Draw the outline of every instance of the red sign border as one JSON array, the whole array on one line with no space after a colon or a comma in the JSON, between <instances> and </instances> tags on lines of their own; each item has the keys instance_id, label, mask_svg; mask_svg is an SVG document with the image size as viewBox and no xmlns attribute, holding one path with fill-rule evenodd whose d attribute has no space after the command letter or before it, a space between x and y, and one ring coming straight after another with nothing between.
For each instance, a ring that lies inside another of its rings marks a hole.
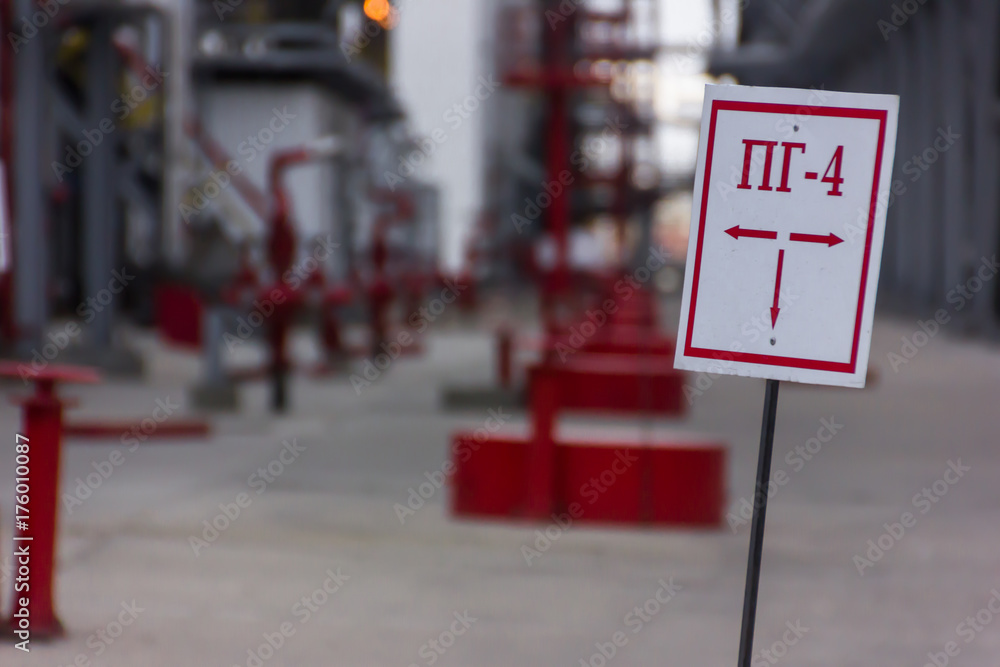
<instances>
[{"instance_id":1,"label":"red sign border","mask_svg":"<svg viewBox=\"0 0 1000 667\"><path fill-rule=\"evenodd\" d=\"M725 100L713 100L707 145L699 224L684 354L690 357L731 360L737 362L851 374L855 374L861 334L861 325L868 282L872 240L877 207L888 115L887 110L752 102ZM879 132L859 294L850 362L837 362L693 347L691 342L695 318L711 178L716 126L719 111L733 111L862 119L879 121Z\"/></svg>"}]
</instances>

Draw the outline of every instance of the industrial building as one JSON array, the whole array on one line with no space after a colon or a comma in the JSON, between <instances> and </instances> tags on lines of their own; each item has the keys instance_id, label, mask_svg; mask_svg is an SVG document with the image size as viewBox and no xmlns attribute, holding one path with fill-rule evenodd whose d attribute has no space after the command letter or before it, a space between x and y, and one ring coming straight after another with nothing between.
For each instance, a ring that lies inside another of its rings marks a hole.
<instances>
[{"instance_id":1,"label":"industrial building","mask_svg":"<svg viewBox=\"0 0 1000 667\"><path fill-rule=\"evenodd\" d=\"M911 2L760 2L744 8L740 47L714 54L709 70L732 75L743 84L896 94L910 103L902 105L895 178L887 205L889 223L880 284L884 303L904 312L918 314L932 305L964 298L954 291L979 270L984 256L989 260L997 249L998 202L991 175L997 164L995 101L997 97L998 20L996 7L988 3L915 1ZM985 336L995 331L998 303L994 284L985 284L983 293L961 315L963 328Z\"/></svg>"}]
</instances>

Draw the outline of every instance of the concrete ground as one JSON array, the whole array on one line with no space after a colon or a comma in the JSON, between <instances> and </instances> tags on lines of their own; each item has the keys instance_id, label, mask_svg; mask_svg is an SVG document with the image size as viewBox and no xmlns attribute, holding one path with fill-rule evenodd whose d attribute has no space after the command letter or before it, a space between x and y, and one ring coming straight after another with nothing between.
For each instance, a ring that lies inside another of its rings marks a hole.
<instances>
[{"instance_id":1,"label":"concrete ground","mask_svg":"<svg viewBox=\"0 0 1000 667\"><path fill-rule=\"evenodd\" d=\"M736 665L749 525L735 523L717 532L569 528L528 564L521 547L536 546L536 526L459 522L447 518L443 490L401 523L395 506L443 466L450 431L486 422L486 410L447 415L438 410L438 391L445 382L487 382L492 368L488 335L446 325L432 330L426 356L403 359L358 396L345 377L323 382L300 377L292 383L293 411L280 419L269 416L264 384L247 385L240 415L216 417L211 439L145 442L133 451L122 442L65 442L62 491L69 494L117 450L125 460L79 504L62 508L57 603L68 636L52 644L32 643L30 655L0 644L0 665L211 666L612 665ZM782 386L773 470L784 472L769 510L757 629L757 665L864 667L895 665L995 665L1000 653L1000 619L988 607L1000 581L1000 449L997 445L1000 349L937 336L895 373L886 358L918 324L879 320L872 358L880 378L866 391ZM763 389L762 381L719 377L697 397L684 429L720 435L730 443L730 503L735 516L753 488ZM150 371L144 384L117 382L65 391L83 400L71 416L152 416L157 402L177 402L197 377L197 360L142 339ZM5 401L0 406L0 471L4 558L10 553L13 444L20 414ZM819 434L827 441L806 460L794 452ZM245 505L232 521L217 516L239 500ZM226 528L214 537L202 523L213 519ZM269 465L280 473L265 481L254 472Z\"/></svg>"}]
</instances>

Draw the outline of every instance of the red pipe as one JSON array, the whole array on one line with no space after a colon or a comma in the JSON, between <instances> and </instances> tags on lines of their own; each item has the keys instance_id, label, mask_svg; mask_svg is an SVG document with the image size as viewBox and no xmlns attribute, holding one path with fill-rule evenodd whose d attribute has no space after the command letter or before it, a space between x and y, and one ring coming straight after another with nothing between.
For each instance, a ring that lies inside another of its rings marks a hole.
<instances>
[{"instance_id":1,"label":"red pipe","mask_svg":"<svg viewBox=\"0 0 1000 667\"><path fill-rule=\"evenodd\" d=\"M282 282L281 278L294 264L297 244L296 233L291 221L291 206L290 199L282 181L283 173L291 167L324 156L322 151L301 147L278 152L273 156L269 165L268 181L273 200L273 210L270 217L271 225L268 247L269 260L277 281L274 287L263 292L262 299L270 299L276 291L284 295L282 302L273 304L274 311L270 319L268 341L271 352L270 373L274 386L272 405L277 412L284 412L286 405L286 383L291 364L287 355L287 343L296 310L301 300L301 295Z\"/></svg>"},{"instance_id":2,"label":"red pipe","mask_svg":"<svg viewBox=\"0 0 1000 667\"><path fill-rule=\"evenodd\" d=\"M253 211L263 220L268 220L268 205L266 197L243 172L232 174L226 167L233 159L220 144L206 134L200 121L189 117L184 124L185 133L197 143L216 169L225 170L230 174L234 186Z\"/></svg>"},{"instance_id":3,"label":"red pipe","mask_svg":"<svg viewBox=\"0 0 1000 667\"><path fill-rule=\"evenodd\" d=\"M184 420L176 419L172 421L157 424L155 429L151 431L142 430L142 421L136 422L125 420L78 421L63 424L62 432L65 436L80 440L106 439L119 440L124 433L142 433L144 438L164 440L174 440L182 438L200 438L208 436L211 431L210 424L204 419L190 419Z\"/></svg>"}]
</instances>

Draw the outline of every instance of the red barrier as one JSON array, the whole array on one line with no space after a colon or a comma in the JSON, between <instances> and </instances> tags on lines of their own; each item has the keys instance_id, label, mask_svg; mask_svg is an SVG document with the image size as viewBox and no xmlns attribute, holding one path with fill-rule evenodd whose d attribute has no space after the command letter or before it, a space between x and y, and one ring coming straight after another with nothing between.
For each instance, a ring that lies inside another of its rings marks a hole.
<instances>
[{"instance_id":1,"label":"red barrier","mask_svg":"<svg viewBox=\"0 0 1000 667\"><path fill-rule=\"evenodd\" d=\"M560 397L560 406L565 409L607 412L611 413L681 415L685 412L686 406L683 396L684 374L674 369L672 360L661 356L648 358L620 355L597 355L581 353L580 358L570 357L565 364L555 360L529 370L529 386L532 392L541 372L551 378Z\"/></svg>"},{"instance_id":2,"label":"red barrier","mask_svg":"<svg viewBox=\"0 0 1000 667\"><path fill-rule=\"evenodd\" d=\"M500 517L551 520L551 515L569 513L573 521L718 527L723 522L726 484L726 446L722 442L685 436L643 442L617 435L603 441L588 431L586 438L560 440L555 431L560 410L586 408L593 402L592 410L614 411L614 401L607 403L610 395L592 396L593 386L577 392L574 386L581 378L600 378L600 369L590 368L574 377L572 367L543 363L531 368L531 432L525 436L489 433L485 429L455 434L452 444L453 477L451 507L454 515L464 517ZM663 369L650 369L651 377L656 378ZM626 397L625 404L634 401L634 397ZM679 400L679 393L668 401Z\"/></svg>"},{"instance_id":3,"label":"red barrier","mask_svg":"<svg viewBox=\"0 0 1000 667\"><path fill-rule=\"evenodd\" d=\"M596 438L559 441L553 448L552 505L531 508L526 500L534 491L528 475L536 441L513 434L500 434L477 438L471 431L455 434L452 450L462 455L452 458L457 470L451 479L451 513L458 518L528 519L551 521L551 514L567 514L574 503L580 508L573 520L583 523L656 525L704 528L717 528L723 523L726 495L726 452L723 444L679 437L668 442L635 443L602 441ZM540 508L547 510L541 517L537 515Z\"/></svg>"},{"instance_id":4,"label":"red barrier","mask_svg":"<svg viewBox=\"0 0 1000 667\"><path fill-rule=\"evenodd\" d=\"M79 421L64 423L62 431L64 436L76 439L119 439L124 435L130 433L143 433L143 438L154 439L200 438L209 435L211 430L208 421L201 419L180 419L172 418L170 422L156 423L154 428L144 429L142 422L127 420Z\"/></svg>"}]
</instances>

